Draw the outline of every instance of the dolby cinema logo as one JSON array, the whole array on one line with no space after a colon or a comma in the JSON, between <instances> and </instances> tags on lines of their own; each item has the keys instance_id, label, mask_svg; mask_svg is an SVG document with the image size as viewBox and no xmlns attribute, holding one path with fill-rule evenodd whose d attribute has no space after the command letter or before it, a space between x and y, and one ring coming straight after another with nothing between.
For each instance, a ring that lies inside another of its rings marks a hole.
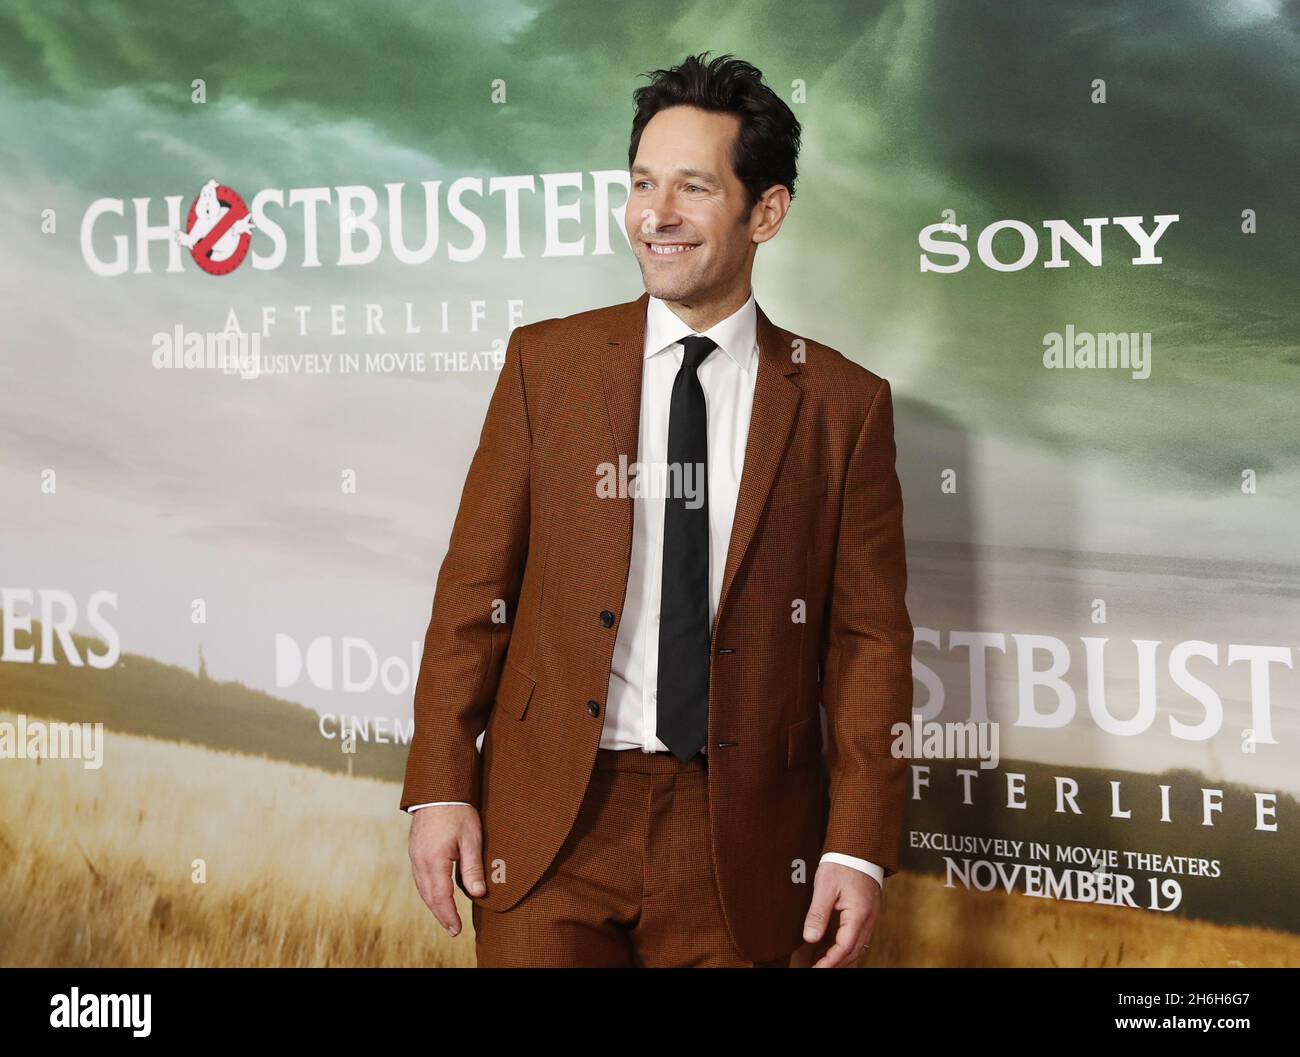
<instances>
[{"instance_id":1,"label":"dolby cinema logo","mask_svg":"<svg viewBox=\"0 0 1300 1057\"><path fill-rule=\"evenodd\" d=\"M410 658L393 655L384 657L368 640L351 636L317 636L304 645L290 635L277 633L275 637L275 686L280 689L294 687L304 681L319 690L349 693L369 693L377 687L390 694L405 695L412 691L414 675L418 670L421 644L412 640Z\"/></svg>"}]
</instances>

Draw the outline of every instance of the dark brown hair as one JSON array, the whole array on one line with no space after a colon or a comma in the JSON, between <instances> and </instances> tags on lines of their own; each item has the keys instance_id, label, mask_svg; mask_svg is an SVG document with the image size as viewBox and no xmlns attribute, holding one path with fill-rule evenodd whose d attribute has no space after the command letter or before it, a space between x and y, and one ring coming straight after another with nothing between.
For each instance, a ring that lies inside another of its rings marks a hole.
<instances>
[{"instance_id":1,"label":"dark brown hair","mask_svg":"<svg viewBox=\"0 0 1300 1057\"><path fill-rule=\"evenodd\" d=\"M629 150L629 168L633 166L644 127L655 114L671 107L685 105L715 112L736 114L741 123L731 158L734 174L748 191L747 216L763 192L775 184L784 185L794 198L801 126L786 103L764 82L761 72L751 64L726 54L707 62L708 51L696 56L688 56L679 66L648 72L652 82L635 90L633 97L636 107Z\"/></svg>"}]
</instances>

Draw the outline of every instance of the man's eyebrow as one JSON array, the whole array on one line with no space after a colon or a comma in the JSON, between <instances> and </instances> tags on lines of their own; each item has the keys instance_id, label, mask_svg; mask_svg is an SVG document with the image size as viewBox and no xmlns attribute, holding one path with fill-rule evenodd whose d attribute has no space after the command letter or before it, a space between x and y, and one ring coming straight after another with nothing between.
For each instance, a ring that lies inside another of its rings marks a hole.
<instances>
[{"instance_id":1,"label":"man's eyebrow","mask_svg":"<svg viewBox=\"0 0 1300 1057\"><path fill-rule=\"evenodd\" d=\"M712 171L684 168L675 170L674 175L682 177L697 179L716 184L721 182ZM651 175L650 170L642 164L637 164L632 167L630 174L634 176L639 175Z\"/></svg>"}]
</instances>

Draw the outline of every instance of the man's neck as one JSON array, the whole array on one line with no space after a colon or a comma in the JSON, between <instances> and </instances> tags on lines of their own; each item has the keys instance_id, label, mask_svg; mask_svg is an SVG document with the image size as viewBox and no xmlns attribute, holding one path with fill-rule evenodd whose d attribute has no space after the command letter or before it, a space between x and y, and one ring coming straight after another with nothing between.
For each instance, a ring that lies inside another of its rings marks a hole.
<instances>
[{"instance_id":1,"label":"man's neck","mask_svg":"<svg viewBox=\"0 0 1300 1057\"><path fill-rule=\"evenodd\" d=\"M750 286L746 283L737 291L731 292L723 298L684 302L664 300L664 304L695 333L703 333L713 326L737 312L749 299L751 292Z\"/></svg>"}]
</instances>

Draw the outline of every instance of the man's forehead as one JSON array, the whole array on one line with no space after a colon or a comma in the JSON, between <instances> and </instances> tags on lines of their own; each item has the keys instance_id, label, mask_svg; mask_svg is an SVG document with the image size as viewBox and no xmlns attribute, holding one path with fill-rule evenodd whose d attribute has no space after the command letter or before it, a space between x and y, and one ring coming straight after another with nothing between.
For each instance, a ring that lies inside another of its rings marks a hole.
<instances>
[{"instance_id":1,"label":"man's forehead","mask_svg":"<svg viewBox=\"0 0 1300 1057\"><path fill-rule=\"evenodd\" d=\"M731 113L709 111L687 105L671 106L653 115L642 130L641 140L659 143L666 141L685 141L713 147L728 147L740 130L741 124L739 116Z\"/></svg>"}]
</instances>

